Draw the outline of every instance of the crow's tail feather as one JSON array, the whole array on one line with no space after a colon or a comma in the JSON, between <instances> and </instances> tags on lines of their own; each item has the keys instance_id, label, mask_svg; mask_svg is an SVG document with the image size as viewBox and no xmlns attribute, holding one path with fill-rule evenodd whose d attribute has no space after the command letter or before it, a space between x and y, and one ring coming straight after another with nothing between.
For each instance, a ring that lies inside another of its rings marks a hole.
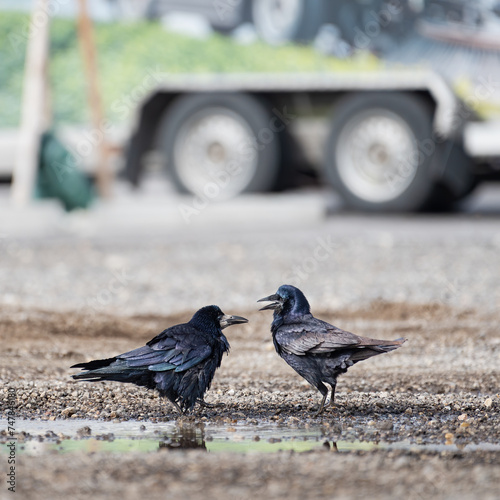
<instances>
[{"instance_id":1,"label":"crow's tail feather","mask_svg":"<svg viewBox=\"0 0 500 500\"><path fill-rule=\"evenodd\" d=\"M380 350L380 352L387 352L395 349L401 346L407 339L401 338L392 341L375 339L364 337L360 337L361 341L357 348L370 348L376 350Z\"/></svg>"},{"instance_id":2,"label":"crow's tail feather","mask_svg":"<svg viewBox=\"0 0 500 500\"><path fill-rule=\"evenodd\" d=\"M353 352L350 359L355 362L363 360L376 355L392 351L400 347L407 339L401 338L392 341L388 341L365 338L363 338L363 342Z\"/></svg>"},{"instance_id":3,"label":"crow's tail feather","mask_svg":"<svg viewBox=\"0 0 500 500\"><path fill-rule=\"evenodd\" d=\"M400 338L393 341L382 341L374 347L378 348L382 352L389 352L400 347L405 341L406 343L406 339L402 338Z\"/></svg>"},{"instance_id":4,"label":"crow's tail feather","mask_svg":"<svg viewBox=\"0 0 500 500\"><path fill-rule=\"evenodd\" d=\"M79 363L71 366L70 368L79 368L87 370L93 370L103 368L108 366L115 362L117 358L115 357L113 358L104 359L98 360L94 360L89 362Z\"/></svg>"},{"instance_id":5,"label":"crow's tail feather","mask_svg":"<svg viewBox=\"0 0 500 500\"><path fill-rule=\"evenodd\" d=\"M72 368L81 368L87 371L78 374L72 375L72 379L87 381L99 381L103 380L129 383L133 383L140 386L144 386L154 388L154 382L150 371L137 367L130 367L122 360L115 358L109 358L102 360L95 360L90 362L73 365Z\"/></svg>"}]
</instances>

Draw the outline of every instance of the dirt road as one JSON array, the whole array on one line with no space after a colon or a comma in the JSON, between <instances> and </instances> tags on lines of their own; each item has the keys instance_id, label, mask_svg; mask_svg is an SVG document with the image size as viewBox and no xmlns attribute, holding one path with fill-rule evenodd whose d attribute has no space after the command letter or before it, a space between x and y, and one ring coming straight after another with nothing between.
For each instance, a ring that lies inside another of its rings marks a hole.
<instances>
[{"instance_id":1,"label":"dirt road","mask_svg":"<svg viewBox=\"0 0 500 500\"><path fill-rule=\"evenodd\" d=\"M3 419L15 393L16 473L19 498L209 499L286 498L497 499L500 480L500 294L498 274L500 267L500 234L496 218L454 217L372 217L344 215L300 227L234 230L212 224L208 230L142 237L105 234L98 238L1 239L0 280L0 372ZM70 378L71 364L121 353L138 346L172 324L188 319L193 310L209 303L219 304L226 313L245 315L251 322L226 331L232 348L216 375L206 401L222 405L181 418L152 391L115 383L77 383ZM402 349L358 363L338 380L336 406L318 418L312 417L321 397L274 353L269 331L271 313L257 311L256 299L270 294L286 281L305 290L316 316L358 334L383 339L408 338ZM224 432L228 443L254 442L265 426L276 430L265 451L250 452L210 451L214 427ZM98 422L137 425L136 452L94 431ZM193 427L204 436L201 449L169 448L163 429L174 427L180 434ZM7 420L1 420L1 471L6 473L10 439ZM282 435L296 435L296 443L307 433L316 436L320 447L290 447ZM141 424L160 433L153 449L141 450ZM61 431L70 422L81 433ZM2 483L1 498L11 494ZM106 453L102 443L117 448Z\"/></svg>"},{"instance_id":2,"label":"dirt road","mask_svg":"<svg viewBox=\"0 0 500 500\"><path fill-rule=\"evenodd\" d=\"M17 391L16 426L22 432L22 419L39 419L50 422L56 435L60 419L140 420L146 423L176 421L184 426L209 424L258 426L269 421L285 429L320 428L326 441L408 442L421 445L410 449L348 452L316 451L308 453L246 454L215 454L192 450L141 454L71 453L36 456L20 453L18 475L23 498L61 497L84 498L135 498L145 490L150 498L250 498L260 494L265 498L363 498L369 495L374 498L496 498L500 472L500 452L488 450L467 451L467 445L474 443L500 444L500 420L499 373L500 339L497 316L453 309L442 305L375 302L366 308L317 312L318 316L360 334L383 338L407 337L408 341L400 350L358 364L339 380L336 406L318 418L312 417L320 397L276 355L269 337L269 313L246 311L250 324L227 331L232 349L215 378L206 401L222 405L214 409L204 409L191 416L179 418L172 406L160 401L155 392L116 383L81 384L71 380L69 366L75 362L120 353L139 345L167 326L189 318L185 313L170 317L142 316L122 317L57 313L3 307L0 311L0 337L5 348L0 357L5 401L10 387ZM425 445L448 443L450 451L429 449ZM48 439L34 435L21 436L21 440Z\"/></svg>"}]
</instances>

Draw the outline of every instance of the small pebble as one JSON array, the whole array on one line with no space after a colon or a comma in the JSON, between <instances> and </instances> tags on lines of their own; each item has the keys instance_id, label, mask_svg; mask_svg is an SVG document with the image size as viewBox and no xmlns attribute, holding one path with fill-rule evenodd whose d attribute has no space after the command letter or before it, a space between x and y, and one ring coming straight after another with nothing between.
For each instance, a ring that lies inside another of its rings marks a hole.
<instances>
[{"instance_id":1,"label":"small pebble","mask_svg":"<svg viewBox=\"0 0 500 500\"><path fill-rule=\"evenodd\" d=\"M393 428L393 423L390 421L382 421L378 426L379 429L382 430L392 430Z\"/></svg>"},{"instance_id":2,"label":"small pebble","mask_svg":"<svg viewBox=\"0 0 500 500\"><path fill-rule=\"evenodd\" d=\"M68 407L61 411L61 414L65 417L71 417L75 412L76 414L76 409L73 407Z\"/></svg>"},{"instance_id":3,"label":"small pebble","mask_svg":"<svg viewBox=\"0 0 500 500\"><path fill-rule=\"evenodd\" d=\"M89 436L92 434L91 429L89 426L85 426L77 430L77 435L81 437L85 436Z\"/></svg>"}]
</instances>

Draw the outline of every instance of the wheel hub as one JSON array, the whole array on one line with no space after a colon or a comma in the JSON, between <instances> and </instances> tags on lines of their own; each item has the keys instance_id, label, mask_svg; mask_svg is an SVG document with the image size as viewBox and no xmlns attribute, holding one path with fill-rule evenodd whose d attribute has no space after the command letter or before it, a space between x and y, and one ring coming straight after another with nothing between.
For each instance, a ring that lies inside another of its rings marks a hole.
<instances>
[{"instance_id":1,"label":"wheel hub","mask_svg":"<svg viewBox=\"0 0 500 500\"><path fill-rule=\"evenodd\" d=\"M207 156L211 162L218 164L223 164L226 159L226 152L223 145L219 142L215 141L208 145L207 150Z\"/></svg>"},{"instance_id":2,"label":"wheel hub","mask_svg":"<svg viewBox=\"0 0 500 500\"><path fill-rule=\"evenodd\" d=\"M197 195L202 196L208 192L217 193L216 199L221 200L233 197L245 190L255 174L257 167L257 154L252 148L254 141L252 130L245 120L239 115L226 108L209 108L201 111L189 117L180 128L174 150L175 165L177 173L188 190Z\"/></svg>"},{"instance_id":3,"label":"wheel hub","mask_svg":"<svg viewBox=\"0 0 500 500\"><path fill-rule=\"evenodd\" d=\"M386 110L371 110L355 116L344 126L339 138L336 151L336 161L339 175L343 183L353 194L361 199L372 202L380 202L389 201L398 197L410 186L416 174L418 166L418 151L416 147L416 139L412 131L403 119L397 115Z\"/></svg>"}]
</instances>

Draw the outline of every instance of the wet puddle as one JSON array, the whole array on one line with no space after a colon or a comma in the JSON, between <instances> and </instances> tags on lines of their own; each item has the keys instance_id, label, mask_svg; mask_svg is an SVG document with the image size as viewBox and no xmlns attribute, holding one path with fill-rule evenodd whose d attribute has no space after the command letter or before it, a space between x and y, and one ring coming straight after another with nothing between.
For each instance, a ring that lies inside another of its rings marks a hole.
<instances>
[{"instance_id":1,"label":"wet puddle","mask_svg":"<svg viewBox=\"0 0 500 500\"><path fill-rule=\"evenodd\" d=\"M17 444L18 452L34 455L49 453L66 453L78 451L87 453L100 452L124 453L133 452L144 453L180 449L201 449L209 452L260 453L270 453L284 451L306 452L321 449L342 452L362 450L395 449L414 451L500 451L500 445L487 443L462 445L446 444L412 444L408 441L390 442L333 441L320 426L305 428L293 428L275 424L216 424L168 422L164 423L144 423L136 421L110 422L87 420L65 420L56 422L19 420L16 422ZM0 429L7 429L6 421L0 421ZM8 450L6 446L1 446L0 453L5 454ZM8 442L10 438L2 434L2 443Z\"/></svg>"}]
</instances>

